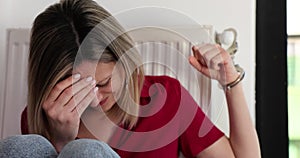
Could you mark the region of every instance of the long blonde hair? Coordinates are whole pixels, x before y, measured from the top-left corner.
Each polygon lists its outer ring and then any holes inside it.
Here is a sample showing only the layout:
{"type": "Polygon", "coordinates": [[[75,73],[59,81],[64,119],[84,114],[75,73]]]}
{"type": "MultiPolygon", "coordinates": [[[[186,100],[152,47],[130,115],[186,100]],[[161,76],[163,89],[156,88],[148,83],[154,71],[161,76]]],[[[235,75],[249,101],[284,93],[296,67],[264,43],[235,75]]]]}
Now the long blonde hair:
{"type": "Polygon", "coordinates": [[[63,0],[49,7],[35,18],[31,32],[29,61],[28,84],[28,118],[29,132],[39,134],[49,138],[49,123],[45,113],[42,108],[42,104],[47,98],[50,92],[56,84],[70,75],[76,62],[84,60],[97,60],[100,62],[117,62],[121,57],[126,59],[120,61],[125,71],[127,78],[129,94],[136,104],[125,104],[129,102],[123,101],[125,107],[134,111],[135,115],[130,115],[118,106],[114,106],[109,112],[110,115],[118,119],[118,121],[130,128],[136,125],[139,108],[140,94],[143,83],[144,74],[139,55],[134,47],[134,43],[121,26],[107,11],[92,0],[63,0]],[[78,59],[78,52],[80,52],[81,45],[91,30],[96,28],[97,38],[87,40],[90,45],[82,52],[82,56],[78,59]],[[101,54],[101,58],[99,60],[99,54],[101,54]],[[104,51],[100,51],[102,48],[104,51]]]}

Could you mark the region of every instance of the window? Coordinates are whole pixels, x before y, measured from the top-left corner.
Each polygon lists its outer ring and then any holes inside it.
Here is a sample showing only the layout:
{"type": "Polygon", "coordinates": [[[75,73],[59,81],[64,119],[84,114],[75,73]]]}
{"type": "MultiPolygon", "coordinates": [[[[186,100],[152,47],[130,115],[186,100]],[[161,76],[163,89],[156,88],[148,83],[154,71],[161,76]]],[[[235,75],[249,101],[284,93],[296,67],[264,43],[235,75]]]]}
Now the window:
{"type": "Polygon", "coordinates": [[[300,79],[299,81],[300,75],[300,23],[298,19],[300,12],[299,8],[300,2],[299,0],[287,0],[287,22],[288,42],[287,49],[288,83],[288,122],[289,138],[289,158],[300,158],[300,126],[299,122],[300,118],[299,111],[300,113],[300,79]]]}
{"type": "Polygon", "coordinates": [[[300,156],[300,126],[299,122],[300,118],[299,111],[300,113],[300,79],[299,81],[300,75],[300,36],[289,36],[288,39],[288,50],[287,54],[288,72],[288,105],[289,135],[289,157],[292,158],[299,158],[300,156]]]}

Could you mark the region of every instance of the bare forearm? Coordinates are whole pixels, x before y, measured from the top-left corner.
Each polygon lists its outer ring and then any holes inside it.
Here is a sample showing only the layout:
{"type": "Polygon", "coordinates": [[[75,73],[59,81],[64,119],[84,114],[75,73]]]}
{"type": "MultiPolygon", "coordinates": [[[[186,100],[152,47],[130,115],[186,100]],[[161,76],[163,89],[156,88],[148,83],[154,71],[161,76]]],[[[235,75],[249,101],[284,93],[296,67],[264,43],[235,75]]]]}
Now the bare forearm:
{"type": "Polygon", "coordinates": [[[206,45],[194,46],[193,49],[194,56],[189,58],[190,63],[200,72],[209,78],[217,80],[220,84],[234,87],[229,90],[225,92],[228,105],[229,112],[230,128],[230,136],[229,141],[223,139],[214,144],[199,155],[201,157],[219,157],[216,151],[226,155],[225,157],[232,157],[232,152],[234,152],[235,157],[242,158],[255,158],[260,157],[260,152],[257,134],[253,124],[251,120],[246,101],[244,95],[241,83],[238,82],[243,78],[243,74],[239,75],[233,63],[229,53],[220,46],[216,45],[204,44],[206,45]],[[225,151],[218,150],[221,148],[231,146],[231,148],[226,148],[229,149],[225,151]],[[237,85],[234,83],[239,83],[237,85]]]}
{"type": "Polygon", "coordinates": [[[237,158],[253,158],[260,157],[260,151],[257,134],[254,126],[251,119],[247,105],[243,90],[241,83],[240,83],[230,90],[225,92],[226,94],[227,101],[228,105],[230,125],[230,137],[229,139],[234,153],[237,158]]]}

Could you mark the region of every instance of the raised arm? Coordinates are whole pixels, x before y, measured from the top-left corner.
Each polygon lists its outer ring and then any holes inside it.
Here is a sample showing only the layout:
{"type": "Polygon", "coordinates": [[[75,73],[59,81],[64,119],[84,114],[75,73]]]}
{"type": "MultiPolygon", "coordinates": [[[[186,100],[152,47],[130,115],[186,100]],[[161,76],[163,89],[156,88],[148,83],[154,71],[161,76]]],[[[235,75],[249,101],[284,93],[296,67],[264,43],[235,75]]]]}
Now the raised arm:
{"type": "MultiPolygon", "coordinates": [[[[246,101],[243,90],[242,84],[240,82],[228,90],[224,90],[225,92],[228,105],[230,128],[230,135],[228,139],[224,137],[220,139],[212,145],[200,153],[199,153],[197,157],[226,157],[249,158],[255,158],[260,157],[260,151],[258,139],[256,131],[251,119],[246,101]]],[[[229,54],[222,48],[218,45],[206,44],[207,45],[195,46],[193,48],[194,56],[189,57],[190,64],[194,67],[200,72],[206,76],[212,79],[218,80],[220,84],[225,86],[238,80],[241,76],[236,70],[234,66],[231,58],[229,54]]]]}

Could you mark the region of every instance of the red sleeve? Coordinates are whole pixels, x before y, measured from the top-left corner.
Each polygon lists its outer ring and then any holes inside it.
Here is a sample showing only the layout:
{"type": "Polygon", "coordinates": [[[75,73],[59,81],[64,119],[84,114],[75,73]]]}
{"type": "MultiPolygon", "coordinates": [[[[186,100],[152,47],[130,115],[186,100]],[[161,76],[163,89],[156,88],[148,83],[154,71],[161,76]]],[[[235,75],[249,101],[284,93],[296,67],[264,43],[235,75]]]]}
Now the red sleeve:
{"type": "Polygon", "coordinates": [[[27,111],[27,108],[26,106],[21,115],[21,133],[24,134],[29,134],[28,127],[27,111]]]}
{"type": "Polygon", "coordinates": [[[203,112],[201,109],[188,92],[182,87],[181,89],[182,97],[184,104],[184,106],[188,109],[197,109],[197,111],[194,118],[192,122],[182,135],[181,135],[179,139],[180,143],[180,147],[182,152],[185,156],[186,157],[195,157],[202,151],[215,142],[224,135],[210,120],[203,112]],[[197,106],[196,108],[194,107],[197,106]]]}

